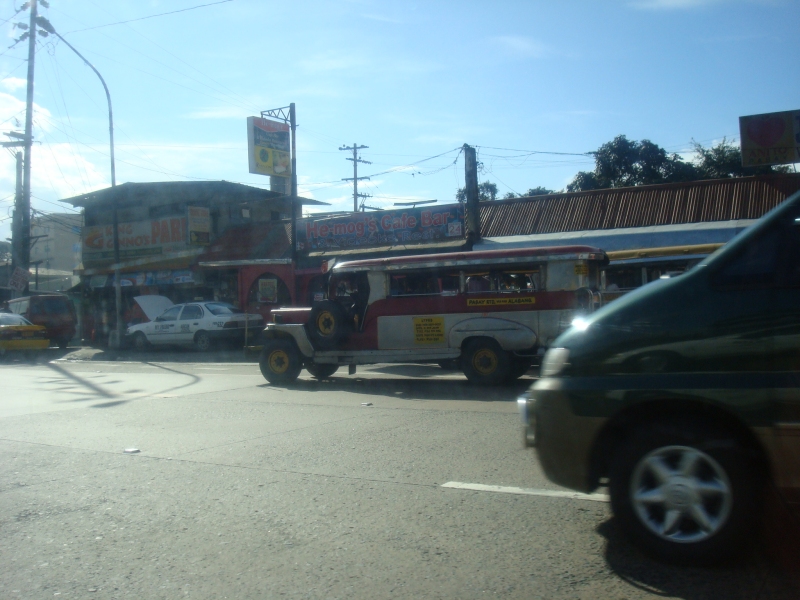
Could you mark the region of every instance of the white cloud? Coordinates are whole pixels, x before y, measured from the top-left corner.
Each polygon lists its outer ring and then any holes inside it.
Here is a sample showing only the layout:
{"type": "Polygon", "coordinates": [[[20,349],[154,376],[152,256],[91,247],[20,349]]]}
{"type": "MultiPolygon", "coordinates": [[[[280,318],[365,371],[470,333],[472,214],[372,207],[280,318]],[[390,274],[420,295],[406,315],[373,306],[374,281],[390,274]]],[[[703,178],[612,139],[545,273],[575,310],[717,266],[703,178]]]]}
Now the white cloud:
{"type": "Polygon", "coordinates": [[[19,89],[27,87],[27,80],[25,79],[14,77],[7,77],[0,82],[3,88],[7,89],[8,91],[13,92],[19,89]]]}
{"type": "Polygon", "coordinates": [[[550,49],[544,44],[529,37],[513,35],[507,35],[505,36],[499,36],[492,38],[492,42],[498,46],[507,53],[519,58],[541,58],[550,53],[550,49]]]}

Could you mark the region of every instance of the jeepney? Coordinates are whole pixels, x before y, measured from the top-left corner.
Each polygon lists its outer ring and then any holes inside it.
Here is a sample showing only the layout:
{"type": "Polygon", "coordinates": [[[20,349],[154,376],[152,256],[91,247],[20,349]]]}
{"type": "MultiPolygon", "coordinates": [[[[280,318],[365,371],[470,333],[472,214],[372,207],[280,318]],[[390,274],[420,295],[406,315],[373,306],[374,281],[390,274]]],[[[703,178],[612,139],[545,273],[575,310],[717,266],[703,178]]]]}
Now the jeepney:
{"type": "Polygon", "coordinates": [[[604,251],[586,246],[570,246],[425,255],[353,261],[336,264],[328,274],[327,297],[307,308],[281,308],[272,311],[272,322],[265,327],[259,367],[267,380],[276,384],[293,382],[305,367],[315,378],[327,378],[345,364],[353,374],[358,364],[425,362],[456,365],[473,384],[497,384],[513,380],[524,374],[557,336],[580,314],[591,312],[601,300],[597,290],[600,268],[608,263],[604,251]]]}

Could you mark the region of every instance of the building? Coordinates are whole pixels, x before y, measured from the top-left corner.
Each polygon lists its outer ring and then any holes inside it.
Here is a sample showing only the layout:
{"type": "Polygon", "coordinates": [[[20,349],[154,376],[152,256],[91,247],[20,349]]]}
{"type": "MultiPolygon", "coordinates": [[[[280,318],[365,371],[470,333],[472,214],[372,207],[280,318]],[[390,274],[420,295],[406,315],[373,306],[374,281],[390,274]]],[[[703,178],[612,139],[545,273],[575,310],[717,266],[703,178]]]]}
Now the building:
{"type": "MultiPolygon", "coordinates": [[[[239,269],[200,265],[201,259],[219,251],[220,239],[226,248],[236,240],[254,239],[263,227],[285,232],[291,229],[292,198],[259,188],[224,181],[128,183],[62,200],[84,210],[84,223],[81,248],[82,261],[77,272],[81,275],[83,292],[84,337],[102,342],[113,327],[115,270],[119,269],[125,312],[131,307],[133,296],[151,294],[164,295],[176,303],[198,299],[217,299],[240,305],[239,269]],[[114,234],[115,211],[118,224],[119,263],[115,263],[114,234]]],[[[315,201],[300,198],[298,204],[322,204],[315,201]]],[[[279,252],[282,257],[290,243],[288,239],[279,252]]]]}
{"type": "Polygon", "coordinates": [[[624,289],[638,286],[668,273],[682,272],[724,244],[800,188],[800,174],[773,174],[759,176],[597,190],[480,203],[481,240],[473,249],[490,249],[582,244],[601,248],[607,252],[611,262],[605,273],[606,285],[624,289]]]}
{"type": "Polygon", "coordinates": [[[42,213],[35,210],[31,220],[31,236],[30,267],[31,275],[29,287],[30,291],[66,291],[79,283],[80,278],[73,273],[81,265],[81,234],[83,223],[83,215],[73,213],[42,213]]]}

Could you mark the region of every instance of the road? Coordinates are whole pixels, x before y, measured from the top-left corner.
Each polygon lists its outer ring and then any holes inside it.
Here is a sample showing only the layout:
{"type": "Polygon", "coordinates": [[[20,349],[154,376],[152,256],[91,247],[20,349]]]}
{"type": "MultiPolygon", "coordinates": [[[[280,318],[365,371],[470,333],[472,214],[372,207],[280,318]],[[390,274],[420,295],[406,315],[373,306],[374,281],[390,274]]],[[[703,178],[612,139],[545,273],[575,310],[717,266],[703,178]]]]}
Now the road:
{"type": "Polygon", "coordinates": [[[545,479],[531,451],[523,449],[514,396],[526,386],[489,390],[469,386],[462,376],[432,366],[380,365],[319,382],[306,376],[289,388],[269,387],[252,362],[181,362],[171,355],[123,356],[118,360],[74,360],[69,354],[51,362],[0,364],[0,557],[0,598],[571,598],[631,600],[643,598],[797,599],[799,591],[790,580],[791,565],[771,535],[755,541],[752,554],[734,564],[713,569],[679,568],[659,564],[640,554],[620,537],[604,497],[571,497],[545,479]]]}

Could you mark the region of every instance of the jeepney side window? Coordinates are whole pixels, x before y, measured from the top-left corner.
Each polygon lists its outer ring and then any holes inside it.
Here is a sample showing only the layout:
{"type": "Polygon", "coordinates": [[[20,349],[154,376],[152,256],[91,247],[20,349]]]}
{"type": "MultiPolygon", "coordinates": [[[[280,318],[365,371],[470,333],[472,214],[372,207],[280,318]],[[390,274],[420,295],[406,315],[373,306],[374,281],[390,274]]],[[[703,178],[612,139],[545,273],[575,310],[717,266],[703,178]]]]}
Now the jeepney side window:
{"type": "Polygon", "coordinates": [[[440,281],[436,273],[403,273],[403,274],[390,274],[390,293],[392,297],[403,296],[430,295],[438,295],[442,293],[440,285],[440,281]]]}

